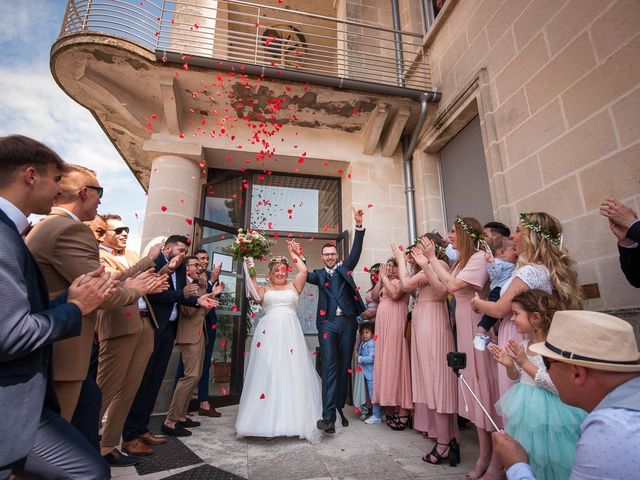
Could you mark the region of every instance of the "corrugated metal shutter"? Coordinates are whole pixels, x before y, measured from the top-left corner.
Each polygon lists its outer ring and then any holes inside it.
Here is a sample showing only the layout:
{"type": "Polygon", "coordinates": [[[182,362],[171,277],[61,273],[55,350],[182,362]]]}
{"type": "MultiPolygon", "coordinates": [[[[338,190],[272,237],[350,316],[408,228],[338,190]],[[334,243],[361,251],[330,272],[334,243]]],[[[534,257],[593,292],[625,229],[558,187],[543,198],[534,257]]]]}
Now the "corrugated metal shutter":
{"type": "Polygon", "coordinates": [[[479,119],[478,115],[443,147],[439,153],[441,177],[447,225],[450,228],[457,214],[478,219],[482,225],[493,220],[493,210],[479,119]]]}

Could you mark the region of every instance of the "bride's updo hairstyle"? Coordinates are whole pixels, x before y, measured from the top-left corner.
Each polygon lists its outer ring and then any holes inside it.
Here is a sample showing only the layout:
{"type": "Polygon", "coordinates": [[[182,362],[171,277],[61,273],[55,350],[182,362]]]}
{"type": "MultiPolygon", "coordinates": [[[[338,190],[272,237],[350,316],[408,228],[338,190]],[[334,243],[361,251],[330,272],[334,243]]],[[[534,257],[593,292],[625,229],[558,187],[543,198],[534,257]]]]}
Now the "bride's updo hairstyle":
{"type": "Polygon", "coordinates": [[[268,273],[267,278],[271,283],[271,277],[274,271],[279,265],[284,265],[287,269],[289,265],[289,263],[286,257],[282,256],[278,256],[276,257],[271,258],[268,264],[268,273]]]}

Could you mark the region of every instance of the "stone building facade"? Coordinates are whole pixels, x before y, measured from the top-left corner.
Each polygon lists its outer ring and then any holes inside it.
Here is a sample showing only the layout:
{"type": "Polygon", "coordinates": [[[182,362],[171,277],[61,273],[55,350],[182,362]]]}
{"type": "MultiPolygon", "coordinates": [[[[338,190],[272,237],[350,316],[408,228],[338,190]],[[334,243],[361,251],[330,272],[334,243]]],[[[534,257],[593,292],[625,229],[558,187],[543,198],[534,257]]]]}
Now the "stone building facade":
{"type": "MultiPolygon", "coordinates": [[[[597,207],[604,198],[615,197],[640,211],[640,6],[636,0],[614,0],[606,3],[587,0],[447,0],[436,16],[428,0],[390,0],[259,1],[256,5],[230,1],[194,0],[189,8],[170,12],[140,11],[150,23],[161,22],[146,32],[135,28],[111,30],[92,12],[75,11],[71,0],[60,38],[52,48],[51,69],[58,83],[72,98],[90,109],[149,195],[142,242],[171,233],[190,234],[198,246],[206,237],[222,239],[229,235],[213,224],[206,209],[221,204],[235,220],[227,226],[250,226],[252,212],[242,201],[244,193],[273,173],[332,182],[338,197],[318,207],[320,221],[305,231],[282,227],[283,234],[302,235],[312,255],[321,245],[310,240],[335,238],[352,227],[351,204],[366,209],[367,236],[360,266],[367,266],[390,257],[389,243],[408,244],[412,214],[407,212],[407,160],[412,160],[416,233],[447,230],[453,214],[477,214],[482,223],[493,219],[515,226],[519,212],[547,211],[563,222],[565,244],[578,266],[580,283],[588,286],[590,309],[616,311],[629,317],[637,316],[640,305],[638,291],[627,284],[619,269],[616,243],[597,207]],[[237,192],[215,200],[217,181],[229,182],[233,172],[241,178],[237,192]],[[429,96],[424,124],[420,123],[421,91],[429,96]],[[247,54],[240,39],[254,34],[256,47],[247,54]],[[256,126],[273,132],[265,147],[265,134],[255,138],[256,126]],[[411,137],[416,149],[406,159],[411,137]]],[[[353,274],[362,289],[368,289],[368,273],[361,267],[353,274]]],[[[245,331],[236,320],[233,331],[238,343],[244,344],[245,331]]],[[[240,283],[235,281],[239,314],[245,315],[240,283]]],[[[235,346],[234,361],[241,362],[242,346],[235,346]]]]}

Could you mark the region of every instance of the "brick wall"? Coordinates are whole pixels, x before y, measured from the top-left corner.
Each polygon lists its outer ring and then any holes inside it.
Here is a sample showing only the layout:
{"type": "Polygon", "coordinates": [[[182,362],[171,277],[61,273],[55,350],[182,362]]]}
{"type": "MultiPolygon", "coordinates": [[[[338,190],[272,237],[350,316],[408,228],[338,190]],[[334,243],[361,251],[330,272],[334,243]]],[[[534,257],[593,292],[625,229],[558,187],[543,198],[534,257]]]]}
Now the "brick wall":
{"type": "Polygon", "coordinates": [[[606,309],[637,307],[640,303],[639,291],[628,285],[619,270],[615,241],[597,207],[605,197],[614,196],[640,210],[640,32],[640,3],[636,0],[603,2],[590,0],[449,0],[427,42],[430,52],[433,86],[442,93],[442,100],[430,117],[431,127],[423,137],[416,159],[420,227],[423,231],[441,223],[441,209],[435,200],[439,197],[436,151],[462,127],[458,118],[474,109],[480,115],[496,219],[515,225],[518,212],[541,210],[557,216],[565,227],[565,244],[578,264],[581,283],[598,283],[602,297],[590,302],[589,308],[606,309]]]}

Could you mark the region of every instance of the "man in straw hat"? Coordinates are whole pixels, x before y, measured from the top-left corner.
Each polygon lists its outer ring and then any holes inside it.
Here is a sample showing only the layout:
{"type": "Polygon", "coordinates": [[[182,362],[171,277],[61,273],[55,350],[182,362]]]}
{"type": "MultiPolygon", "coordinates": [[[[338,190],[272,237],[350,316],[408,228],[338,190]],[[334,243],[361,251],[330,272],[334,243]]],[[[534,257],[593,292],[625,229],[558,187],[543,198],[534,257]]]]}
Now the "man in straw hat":
{"type": "MultiPolygon", "coordinates": [[[[637,479],[640,471],[640,372],[640,355],[632,327],[628,322],[607,314],[588,311],[559,311],[554,315],[547,340],[530,346],[531,350],[542,355],[549,374],[557,389],[562,401],[590,412],[581,426],[581,433],[576,452],[576,458],[571,476],[571,480],[604,479],[637,479]]],[[[529,466],[527,453],[520,444],[504,432],[493,432],[495,450],[506,469],[509,480],[531,480],[535,478],[529,466]]]]}

